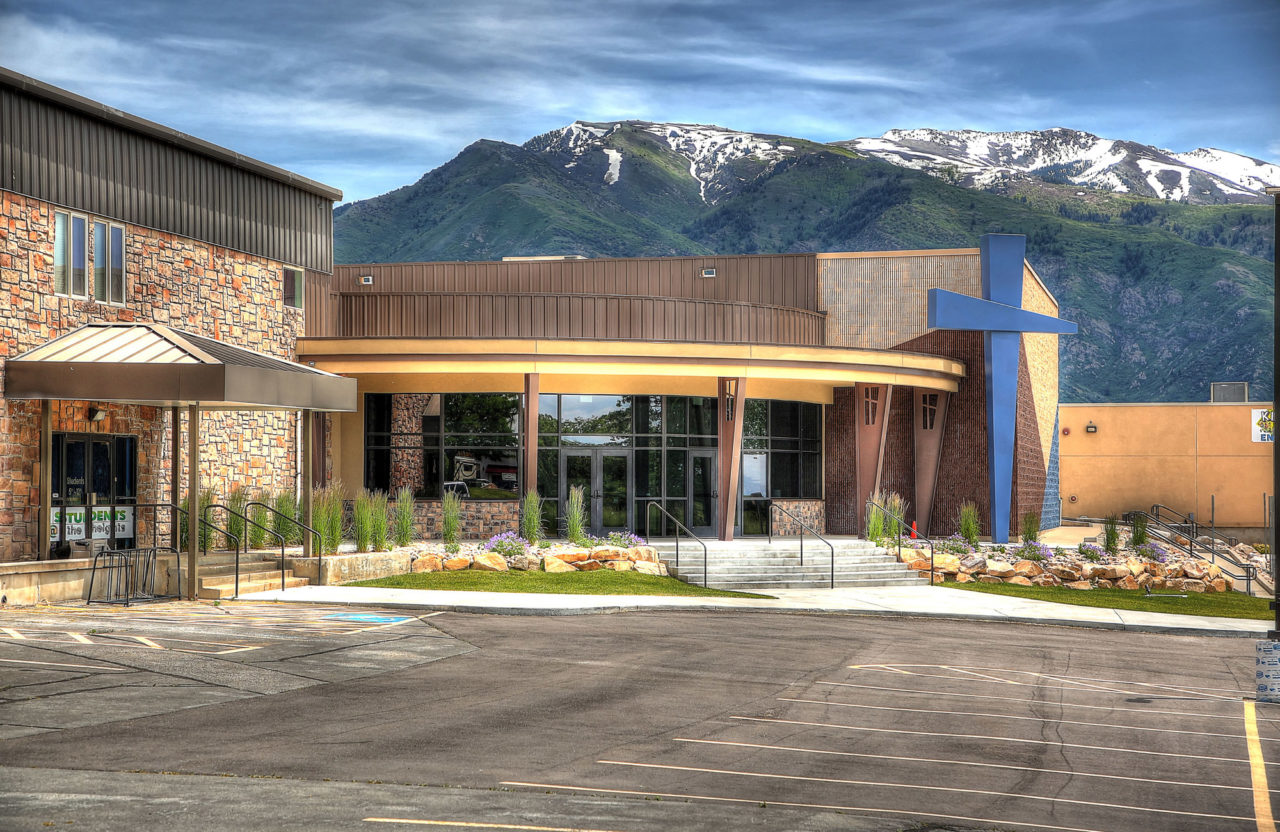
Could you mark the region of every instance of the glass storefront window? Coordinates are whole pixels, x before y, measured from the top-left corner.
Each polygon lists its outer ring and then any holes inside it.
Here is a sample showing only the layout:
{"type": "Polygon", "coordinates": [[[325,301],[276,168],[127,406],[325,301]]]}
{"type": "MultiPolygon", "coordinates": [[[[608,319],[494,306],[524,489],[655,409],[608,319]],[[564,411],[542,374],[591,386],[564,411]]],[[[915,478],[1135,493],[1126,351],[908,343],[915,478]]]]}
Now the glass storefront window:
{"type": "Polygon", "coordinates": [[[762,498],[767,496],[767,465],[768,455],[761,453],[744,453],[742,466],[743,474],[743,498],[762,498]]]}
{"type": "Polygon", "coordinates": [[[511,449],[495,448],[467,448],[463,449],[446,449],[445,454],[445,489],[457,492],[465,499],[517,499],[519,495],[519,461],[517,452],[511,449]]]}
{"type": "Polygon", "coordinates": [[[566,395],[560,395],[562,433],[589,434],[613,434],[630,435],[632,431],[631,408],[631,397],[611,395],[566,395]]]}
{"type": "Polygon", "coordinates": [[[445,432],[451,434],[493,434],[515,436],[518,432],[520,405],[520,394],[445,394],[443,403],[445,432]]]}

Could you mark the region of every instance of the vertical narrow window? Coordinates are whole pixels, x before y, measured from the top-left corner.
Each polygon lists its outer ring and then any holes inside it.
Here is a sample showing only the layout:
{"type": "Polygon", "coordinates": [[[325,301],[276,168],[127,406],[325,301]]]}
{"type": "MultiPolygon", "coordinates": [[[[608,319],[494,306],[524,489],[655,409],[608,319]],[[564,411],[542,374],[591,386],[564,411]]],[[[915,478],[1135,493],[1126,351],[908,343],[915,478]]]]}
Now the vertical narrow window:
{"type": "Polygon", "coordinates": [[[921,426],[923,430],[933,430],[935,423],[938,404],[938,394],[921,394],[921,426]]]}
{"type": "Polygon", "coordinates": [[[301,308],[303,303],[303,270],[286,266],[283,269],[283,301],[285,306],[297,308],[301,308]]]}
{"type": "Polygon", "coordinates": [[[70,240],[71,250],[70,255],[71,277],[69,294],[75,297],[87,298],[87,224],[85,218],[72,215],[70,240]]]}
{"type": "Polygon", "coordinates": [[[55,212],[54,255],[54,293],[59,294],[67,294],[69,288],[70,234],[70,216],[64,212],[55,212]]]}
{"type": "Polygon", "coordinates": [[[108,298],[108,280],[107,275],[109,259],[109,237],[107,224],[102,222],[93,222],[93,254],[94,297],[97,301],[106,302],[108,298]]]}
{"type": "Polygon", "coordinates": [[[110,228],[110,250],[108,272],[108,299],[110,303],[121,304],[125,303],[125,287],[124,248],[125,240],[124,227],[113,225],[110,228]]]}
{"type": "Polygon", "coordinates": [[[879,387],[866,387],[864,390],[864,425],[871,426],[875,424],[877,416],[879,387]]]}

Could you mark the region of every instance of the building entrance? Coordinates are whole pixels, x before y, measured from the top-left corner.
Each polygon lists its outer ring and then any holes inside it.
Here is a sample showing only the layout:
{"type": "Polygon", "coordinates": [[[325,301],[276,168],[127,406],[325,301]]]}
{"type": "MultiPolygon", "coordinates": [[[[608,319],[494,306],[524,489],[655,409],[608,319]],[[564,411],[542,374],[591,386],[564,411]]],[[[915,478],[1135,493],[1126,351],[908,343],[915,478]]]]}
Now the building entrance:
{"type": "Polygon", "coordinates": [[[560,498],[566,505],[569,491],[574,486],[581,487],[586,498],[589,532],[600,537],[614,531],[626,531],[632,528],[631,451],[608,449],[563,450],[561,457],[562,470],[560,479],[562,491],[560,498]]]}

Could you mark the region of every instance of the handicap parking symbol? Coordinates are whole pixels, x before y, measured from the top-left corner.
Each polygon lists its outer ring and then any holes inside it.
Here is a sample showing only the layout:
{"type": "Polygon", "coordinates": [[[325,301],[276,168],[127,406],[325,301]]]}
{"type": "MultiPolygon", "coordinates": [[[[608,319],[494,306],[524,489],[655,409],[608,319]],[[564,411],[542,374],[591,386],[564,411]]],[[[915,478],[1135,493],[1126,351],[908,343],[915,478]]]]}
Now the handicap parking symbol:
{"type": "Polygon", "coordinates": [[[384,624],[395,623],[410,620],[412,616],[395,616],[374,614],[358,613],[339,613],[323,616],[324,620],[338,620],[365,623],[384,624]]]}

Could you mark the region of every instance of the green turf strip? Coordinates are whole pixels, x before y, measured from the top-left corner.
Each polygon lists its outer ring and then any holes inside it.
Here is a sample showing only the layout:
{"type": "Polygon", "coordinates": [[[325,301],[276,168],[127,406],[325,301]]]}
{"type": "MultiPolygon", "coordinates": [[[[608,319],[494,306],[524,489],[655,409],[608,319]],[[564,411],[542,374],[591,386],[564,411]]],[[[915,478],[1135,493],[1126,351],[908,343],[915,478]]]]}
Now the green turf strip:
{"type": "Polygon", "coordinates": [[[1181,591],[1163,590],[1148,597],[1142,590],[1102,589],[1080,590],[1062,587],[1029,587],[1011,584],[965,583],[946,582],[940,585],[949,588],[1024,598],[1040,601],[1082,606],[1141,611],[1233,618],[1268,620],[1274,615],[1268,608],[1269,599],[1252,597],[1239,592],[1215,593],[1185,593],[1187,597],[1158,597],[1162,595],[1181,595],[1181,591]]]}
{"type": "Polygon", "coordinates": [[[538,571],[491,572],[478,570],[411,573],[351,583],[347,586],[437,590],[600,595],[702,596],[718,597],[769,598],[773,596],[705,588],[684,583],[674,578],[640,574],[632,571],[620,572],[603,569],[589,572],[549,573],[538,571]]]}

